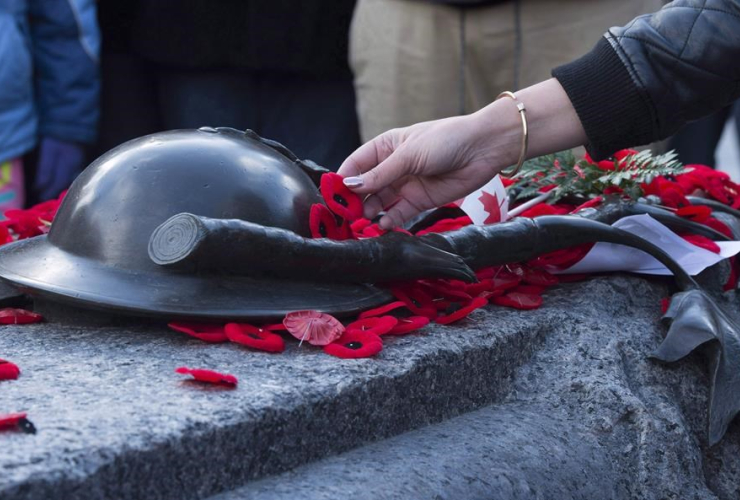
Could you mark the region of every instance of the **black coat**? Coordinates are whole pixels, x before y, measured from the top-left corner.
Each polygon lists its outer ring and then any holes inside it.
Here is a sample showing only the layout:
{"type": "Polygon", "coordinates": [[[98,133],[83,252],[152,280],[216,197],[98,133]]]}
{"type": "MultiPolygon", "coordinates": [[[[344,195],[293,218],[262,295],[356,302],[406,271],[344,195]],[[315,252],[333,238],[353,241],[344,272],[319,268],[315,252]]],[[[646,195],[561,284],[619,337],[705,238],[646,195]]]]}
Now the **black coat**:
{"type": "MultiPolygon", "coordinates": [[[[141,56],[156,63],[183,68],[236,68],[255,71],[266,71],[327,77],[346,76],[350,74],[347,60],[349,27],[356,0],[126,0],[123,14],[119,8],[113,13],[125,26],[130,37],[126,42],[141,56]]],[[[118,32],[117,46],[124,44],[118,32]]]]}
{"type": "Polygon", "coordinates": [[[740,97],[740,0],[676,0],[654,14],[639,17],[624,27],[611,28],[591,52],[578,60],[553,70],[553,74],[561,83],[573,104],[589,139],[588,151],[598,160],[622,148],[645,144],[670,136],[685,124],[724,107],[740,97]]]}

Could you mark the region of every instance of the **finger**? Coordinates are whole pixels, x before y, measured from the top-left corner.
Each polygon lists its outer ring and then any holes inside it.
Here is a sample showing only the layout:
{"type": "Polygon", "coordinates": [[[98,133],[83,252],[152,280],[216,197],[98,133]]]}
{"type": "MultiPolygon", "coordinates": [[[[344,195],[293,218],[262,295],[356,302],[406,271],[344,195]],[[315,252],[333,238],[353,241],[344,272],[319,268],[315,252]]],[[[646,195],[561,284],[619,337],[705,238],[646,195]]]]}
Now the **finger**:
{"type": "Polygon", "coordinates": [[[393,153],[395,148],[392,136],[396,131],[389,131],[374,138],[361,146],[350,155],[342,164],[336,173],[344,177],[354,177],[362,174],[375,167],[393,153]]]}
{"type": "Polygon", "coordinates": [[[406,176],[411,169],[411,163],[408,159],[408,155],[399,152],[395,152],[375,167],[359,176],[345,179],[345,184],[358,194],[371,193],[377,193],[393,184],[406,176]]]}
{"type": "Polygon", "coordinates": [[[384,209],[389,207],[398,200],[398,196],[397,191],[391,188],[385,188],[377,193],[368,197],[364,202],[364,216],[369,219],[373,218],[384,209]]]}
{"type": "Polygon", "coordinates": [[[400,226],[404,223],[428,208],[428,207],[419,206],[415,205],[405,198],[401,198],[394,206],[392,206],[380,220],[379,225],[381,229],[388,230],[400,226]]]}

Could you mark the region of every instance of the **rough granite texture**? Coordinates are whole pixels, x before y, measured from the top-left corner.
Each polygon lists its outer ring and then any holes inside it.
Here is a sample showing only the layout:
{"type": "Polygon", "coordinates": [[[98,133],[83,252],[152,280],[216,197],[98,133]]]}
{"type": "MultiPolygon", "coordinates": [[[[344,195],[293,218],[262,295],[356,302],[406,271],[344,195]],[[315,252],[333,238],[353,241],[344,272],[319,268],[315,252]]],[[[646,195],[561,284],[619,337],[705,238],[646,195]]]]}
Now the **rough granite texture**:
{"type": "MultiPolygon", "coordinates": [[[[539,498],[738,499],[740,495],[740,432],[736,423],[718,447],[706,448],[707,373],[700,354],[668,367],[646,359],[665,331],[659,323],[659,298],[667,295],[665,282],[616,276],[561,286],[548,293],[542,309],[524,312],[490,306],[454,327],[428,327],[424,333],[389,340],[377,359],[345,361],[324,355],[319,349],[291,344],[283,355],[260,354],[235,345],[208,345],[159,327],[74,327],[51,324],[1,327],[0,356],[18,363],[23,372],[19,381],[0,382],[0,412],[27,411],[39,434],[0,433],[0,497],[4,500],[60,498],[202,498],[244,486],[219,498],[539,498]],[[237,375],[241,384],[233,391],[185,382],[173,369],[181,365],[212,368],[237,375]],[[430,426],[477,408],[481,410],[430,426]],[[286,471],[283,475],[248,481],[286,471]]],[[[737,309],[734,294],[726,302],[737,309]]]]}

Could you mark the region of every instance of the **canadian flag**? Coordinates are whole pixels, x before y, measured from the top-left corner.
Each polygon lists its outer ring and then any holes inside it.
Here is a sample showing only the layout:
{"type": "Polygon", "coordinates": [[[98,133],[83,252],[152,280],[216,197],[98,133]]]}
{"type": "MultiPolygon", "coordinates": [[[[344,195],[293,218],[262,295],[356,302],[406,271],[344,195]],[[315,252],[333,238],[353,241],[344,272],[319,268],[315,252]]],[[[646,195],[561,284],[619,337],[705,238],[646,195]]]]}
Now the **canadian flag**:
{"type": "Polygon", "coordinates": [[[474,225],[481,225],[492,224],[508,220],[508,199],[506,190],[498,174],[485,185],[456,203],[471,219],[474,225]]]}

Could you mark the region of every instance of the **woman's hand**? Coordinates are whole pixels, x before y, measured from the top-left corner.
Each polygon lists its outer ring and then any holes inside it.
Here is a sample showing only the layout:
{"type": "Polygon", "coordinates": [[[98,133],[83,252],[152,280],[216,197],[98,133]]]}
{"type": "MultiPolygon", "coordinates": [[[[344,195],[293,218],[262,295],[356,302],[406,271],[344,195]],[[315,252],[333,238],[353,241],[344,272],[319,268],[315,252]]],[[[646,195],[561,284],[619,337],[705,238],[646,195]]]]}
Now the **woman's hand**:
{"type": "MultiPolygon", "coordinates": [[[[337,173],[345,177],[345,184],[359,194],[366,195],[364,216],[371,219],[384,209],[386,213],[380,220],[380,226],[385,229],[400,225],[421,212],[462,198],[487,183],[495,174],[517,162],[522,140],[522,126],[514,100],[506,98],[498,100],[474,114],[421,123],[389,131],[363,145],[344,161],[337,173]]],[[[572,147],[585,142],[585,135],[571,104],[559,83],[552,79],[517,93],[518,98],[526,104],[530,131],[529,157],[572,147]]]]}

